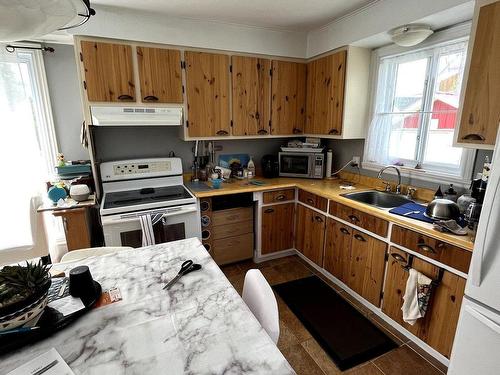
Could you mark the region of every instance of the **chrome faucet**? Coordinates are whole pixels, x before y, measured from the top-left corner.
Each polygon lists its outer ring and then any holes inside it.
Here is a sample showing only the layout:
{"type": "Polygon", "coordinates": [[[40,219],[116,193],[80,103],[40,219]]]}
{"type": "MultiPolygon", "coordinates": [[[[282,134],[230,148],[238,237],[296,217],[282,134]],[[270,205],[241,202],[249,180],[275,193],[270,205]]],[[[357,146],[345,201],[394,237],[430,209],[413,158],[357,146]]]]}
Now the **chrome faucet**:
{"type": "MultiPolygon", "coordinates": [[[[401,175],[400,171],[398,167],[393,165],[383,167],[379,172],[377,178],[380,179],[382,178],[382,175],[384,171],[390,168],[392,168],[396,170],[398,177],[398,184],[397,184],[395,193],[397,194],[401,194],[401,175]]],[[[384,182],[386,186],[384,191],[391,192],[391,187],[389,183],[384,181],[383,182],[384,182]]]]}

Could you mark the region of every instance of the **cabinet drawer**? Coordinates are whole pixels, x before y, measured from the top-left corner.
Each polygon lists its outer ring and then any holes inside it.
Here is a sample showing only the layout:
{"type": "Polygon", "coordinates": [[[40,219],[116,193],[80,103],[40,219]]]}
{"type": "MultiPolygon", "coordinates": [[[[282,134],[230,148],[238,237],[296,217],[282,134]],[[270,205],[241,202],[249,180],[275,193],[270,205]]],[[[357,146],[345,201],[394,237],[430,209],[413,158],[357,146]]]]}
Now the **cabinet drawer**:
{"type": "Polygon", "coordinates": [[[332,215],[365,229],[378,235],[383,237],[387,236],[388,228],[388,222],[384,220],[363,212],[333,201],[330,201],[330,206],[329,213],[332,215]]]}
{"type": "Polygon", "coordinates": [[[248,221],[235,223],[223,225],[214,226],[212,230],[214,240],[220,239],[237,236],[249,233],[253,233],[253,220],[248,221]]]}
{"type": "Polygon", "coordinates": [[[212,211],[212,220],[213,226],[216,226],[230,224],[252,220],[253,220],[253,207],[246,207],[244,208],[236,208],[218,211],[212,211]]]}
{"type": "Polygon", "coordinates": [[[327,207],[328,201],[327,199],[316,195],[312,193],[307,192],[303,190],[299,189],[298,197],[299,201],[323,211],[327,212],[327,207]]]}
{"type": "Polygon", "coordinates": [[[214,240],[212,250],[213,257],[216,263],[220,265],[235,262],[246,259],[249,259],[253,257],[254,243],[254,237],[252,232],[244,235],[222,239],[214,240]]]}
{"type": "Polygon", "coordinates": [[[294,199],[294,189],[285,189],[283,190],[277,190],[263,193],[263,200],[264,204],[275,203],[292,200],[294,199]]]}
{"type": "Polygon", "coordinates": [[[391,241],[404,247],[436,260],[449,266],[465,273],[468,273],[470,263],[472,254],[471,252],[447,243],[402,227],[394,225],[392,230],[391,241]]]}

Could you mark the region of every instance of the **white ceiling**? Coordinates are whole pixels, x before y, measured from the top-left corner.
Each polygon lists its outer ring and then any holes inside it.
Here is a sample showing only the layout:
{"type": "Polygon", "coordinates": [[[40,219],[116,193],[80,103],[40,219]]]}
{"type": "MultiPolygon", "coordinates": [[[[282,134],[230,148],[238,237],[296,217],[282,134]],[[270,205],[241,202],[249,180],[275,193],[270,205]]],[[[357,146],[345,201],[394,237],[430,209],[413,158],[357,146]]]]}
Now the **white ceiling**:
{"type": "Polygon", "coordinates": [[[252,26],[266,27],[297,31],[307,31],[324,25],[378,0],[140,0],[91,0],[91,5],[100,5],[131,9],[143,12],[152,12],[177,17],[233,23],[252,26]]]}

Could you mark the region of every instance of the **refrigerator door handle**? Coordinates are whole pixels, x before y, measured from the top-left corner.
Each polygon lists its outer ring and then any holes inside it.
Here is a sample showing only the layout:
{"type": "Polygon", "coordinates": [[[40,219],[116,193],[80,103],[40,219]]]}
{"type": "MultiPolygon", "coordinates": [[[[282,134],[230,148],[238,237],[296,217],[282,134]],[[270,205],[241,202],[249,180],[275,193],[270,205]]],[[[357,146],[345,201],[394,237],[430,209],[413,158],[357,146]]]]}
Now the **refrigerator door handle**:
{"type": "Polygon", "coordinates": [[[469,305],[468,304],[465,308],[466,312],[483,324],[485,325],[500,335],[500,325],[499,325],[469,305]]]}
{"type": "MultiPolygon", "coordinates": [[[[495,204],[500,187],[500,183],[497,183],[494,192],[491,197],[488,193],[486,198],[491,204],[485,206],[481,216],[476,237],[476,242],[474,248],[474,258],[472,263],[469,277],[472,285],[479,287],[482,280],[482,267],[485,250],[491,243],[491,239],[489,237],[489,232],[492,216],[493,213],[497,214],[494,209],[495,204]]],[[[490,180],[490,184],[494,181],[490,180]]]]}

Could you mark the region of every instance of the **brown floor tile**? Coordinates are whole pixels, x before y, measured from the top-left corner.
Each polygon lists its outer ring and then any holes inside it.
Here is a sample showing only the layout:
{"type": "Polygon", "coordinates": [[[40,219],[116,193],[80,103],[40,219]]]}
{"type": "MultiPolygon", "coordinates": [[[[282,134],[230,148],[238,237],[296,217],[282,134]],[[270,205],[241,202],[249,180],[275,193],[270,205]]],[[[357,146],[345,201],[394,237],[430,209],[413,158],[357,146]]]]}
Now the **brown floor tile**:
{"type": "Polygon", "coordinates": [[[280,332],[278,341],[277,345],[280,350],[282,350],[291,346],[299,345],[300,343],[298,339],[293,332],[287,325],[286,323],[281,320],[280,321],[280,332]]]}
{"type": "Polygon", "coordinates": [[[228,276],[228,279],[233,286],[240,295],[242,295],[243,287],[244,283],[244,279],[245,275],[243,274],[234,274],[236,275],[228,276]]]}
{"type": "Polygon", "coordinates": [[[326,375],[333,375],[340,374],[341,372],[334,363],[325,351],[321,347],[314,338],[308,340],[301,343],[302,346],[305,350],[311,357],[326,375]]]}
{"type": "Polygon", "coordinates": [[[407,344],[407,345],[428,361],[439,370],[444,373],[447,373],[448,368],[447,367],[424,350],[415,343],[411,341],[410,340],[407,344]]]}
{"type": "Polygon", "coordinates": [[[260,269],[260,270],[270,285],[275,285],[286,282],[287,281],[283,273],[279,271],[274,267],[264,267],[260,269]]]}
{"type": "Polygon", "coordinates": [[[225,275],[227,277],[238,275],[243,273],[243,272],[237,263],[235,264],[225,265],[220,267],[222,271],[225,275]]]}
{"type": "Polygon", "coordinates": [[[283,349],[282,352],[283,354],[298,375],[324,375],[323,371],[320,368],[308,353],[304,349],[301,345],[296,345],[283,349]]]}
{"type": "Polygon", "coordinates": [[[385,374],[372,363],[370,362],[363,364],[355,367],[344,372],[341,374],[356,375],[381,375],[385,374]]]}
{"type": "Polygon", "coordinates": [[[289,262],[272,267],[283,276],[284,282],[286,282],[303,278],[313,275],[313,273],[306,267],[302,264],[296,261],[289,262]]]}
{"type": "Polygon", "coordinates": [[[405,345],[383,355],[372,362],[385,374],[424,375],[441,375],[443,374],[409,347],[405,345]]]}

